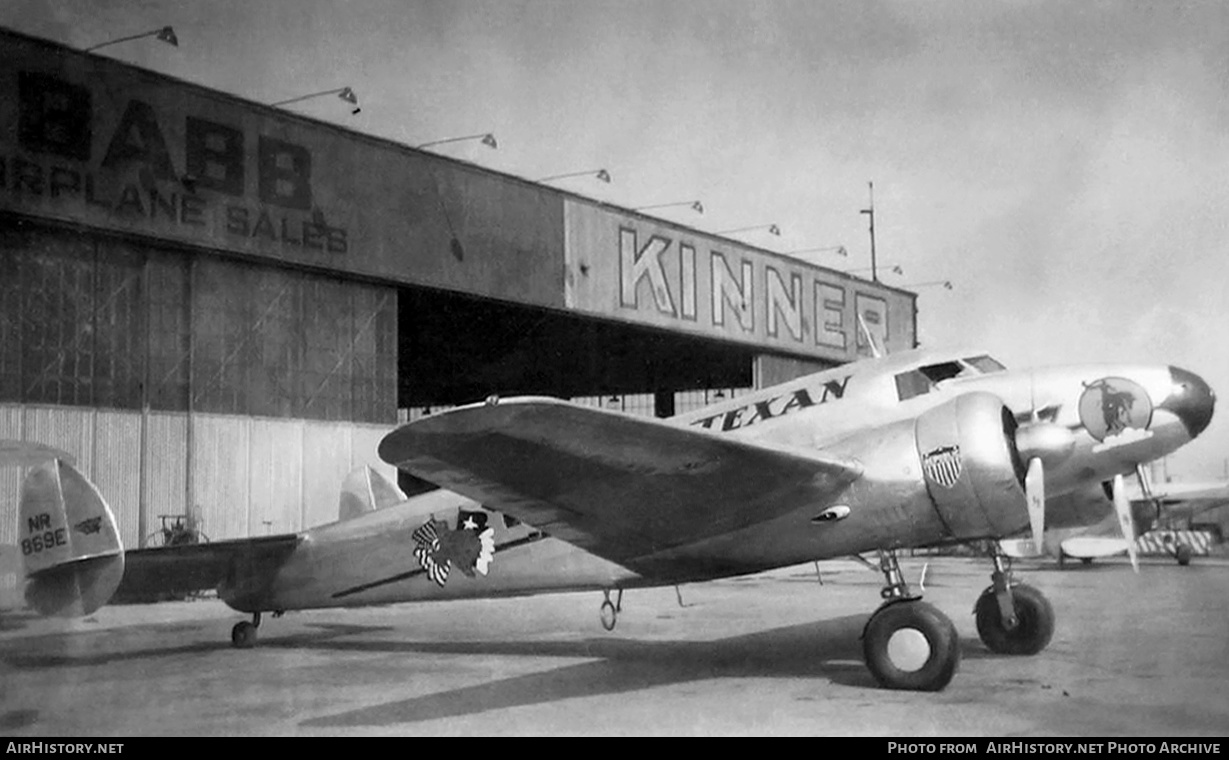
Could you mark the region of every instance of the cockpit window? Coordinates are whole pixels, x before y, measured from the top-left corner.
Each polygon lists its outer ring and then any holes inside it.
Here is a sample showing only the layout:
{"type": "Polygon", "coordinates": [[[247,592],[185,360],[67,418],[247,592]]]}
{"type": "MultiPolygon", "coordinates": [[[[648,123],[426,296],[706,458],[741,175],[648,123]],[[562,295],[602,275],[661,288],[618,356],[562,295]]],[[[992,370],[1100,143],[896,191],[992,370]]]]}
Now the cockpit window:
{"type": "Polygon", "coordinates": [[[895,379],[898,392],[898,397],[901,402],[917,396],[929,393],[931,386],[931,382],[918,369],[896,375],[895,379]]]}
{"type": "Polygon", "coordinates": [[[964,359],[963,360],[983,374],[1005,371],[1006,367],[994,359],[987,355],[981,355],[964,359]]]}
{"type": "Polygon", "coordinates": [[[933,383],[937,383],[957,376],[966,371],[964,366],[957,362],[946,362],[922,367],[918,370],[926,376],[933,383]]]}

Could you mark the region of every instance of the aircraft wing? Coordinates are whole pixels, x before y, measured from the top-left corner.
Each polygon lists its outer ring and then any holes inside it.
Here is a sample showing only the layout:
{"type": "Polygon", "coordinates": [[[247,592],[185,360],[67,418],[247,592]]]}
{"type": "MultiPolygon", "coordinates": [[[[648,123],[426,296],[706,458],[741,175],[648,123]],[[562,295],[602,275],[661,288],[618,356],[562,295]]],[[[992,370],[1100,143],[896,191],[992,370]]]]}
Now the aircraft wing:
{"type": "Polygon", "coordinates": [[[862,471],[858,465],[793,450],[777,449],[705,431],[546,398],[521,398],[461,407],[405,425],[385,437],[378,448],[382,459],[410,473],[513,516],[608,560],[623,563],[770,519],[803,505],[815,505],[817,513],[862,471]]]}
{"type": "Polygon", "coordinates": [[[1164,517],[1169,520],[1177,520],[1188,519],[1204,512],[1229,504],[1229,482],[1202,482],[1180,483],[1175,482],[1153,486],[1153,495],[1161,504],[1164,517]]]}
{"type": "Polygon", "coordinates": [[[224,583],[249,587],[258,587],[271,581],[276,573],[298,544],[299,536],[294,534],[279,535],[126,551],[123,578],[113,598],[114,602],[148,601],[162,594],[212,589],[224,583]]]}

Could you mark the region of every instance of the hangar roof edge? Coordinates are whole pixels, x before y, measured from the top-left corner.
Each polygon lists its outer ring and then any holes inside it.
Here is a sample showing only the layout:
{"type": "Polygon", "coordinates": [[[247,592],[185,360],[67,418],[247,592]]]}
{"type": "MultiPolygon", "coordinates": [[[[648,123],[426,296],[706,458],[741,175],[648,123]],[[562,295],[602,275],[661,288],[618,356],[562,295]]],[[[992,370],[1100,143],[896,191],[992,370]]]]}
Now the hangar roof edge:
{"type": "Polygon", "coordinates": [[[582,203],[648,221],[699,236],[718,240],[733,246],[789,262],[794,265],[838,275],[842,279],[892,291],[916,301],[917,292],[884,282],[871,280],[726,237],[709,231],[702,230],[564,189],[542,184],[519,176],[448,156],[424,150],[387,138],[362,132],[331,122],[318,119],[245,98],[235,94],[119,60],[81,50],[62,43],[0,26],[0,35],[18,38],[29,43],[49,48],[61,55],[69,55],[102,61],[108,65],[168,84],[189,88],[203,94],[308,126],[333,132],[349,138],[417,155],[449,165],[517,183],[582,203]]]}

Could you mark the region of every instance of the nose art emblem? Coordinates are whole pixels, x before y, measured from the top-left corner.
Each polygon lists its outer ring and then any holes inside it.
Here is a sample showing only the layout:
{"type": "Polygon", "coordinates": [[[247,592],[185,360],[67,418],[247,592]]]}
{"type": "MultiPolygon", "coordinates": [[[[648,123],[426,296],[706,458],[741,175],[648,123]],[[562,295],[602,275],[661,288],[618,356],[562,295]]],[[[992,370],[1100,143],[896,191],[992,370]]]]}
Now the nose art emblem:
{"type": "Polygon", "coordinates": [[[1153,406],[1148,394],[1139,384],[1121,377],[1108,377],[1084,384],[1085,389],[1079,400],[1079,413],[1082,424],[1093,438],[1108,445],[1120,445],[1151,436],[1147,430],[1151,421],[1153,406]]]}

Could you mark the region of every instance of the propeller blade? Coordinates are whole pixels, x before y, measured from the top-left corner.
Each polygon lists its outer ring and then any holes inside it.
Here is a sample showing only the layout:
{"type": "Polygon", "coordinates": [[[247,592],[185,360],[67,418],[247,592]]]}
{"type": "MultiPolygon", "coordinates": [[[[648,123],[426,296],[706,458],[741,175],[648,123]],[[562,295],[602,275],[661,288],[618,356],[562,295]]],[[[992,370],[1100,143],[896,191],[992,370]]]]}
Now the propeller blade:
{"type": "Polygon", "coordinates": [[[1134,570],[1138,574],[1138,562],[1134,528],[1130,502],[1125,492],[1123,476],[1119,474],[1114,476],[1113,485],[1113,500],[1116,513],[1123,536],[1127,542],[1127,551],[1134,570]]]}
{"type": "Polygon", "coordinates": [[[1043,554],[1043,545],[1045,505],[1044,467],[1040,458],[1033,457],[1029,462],[1025,480],[1025,488],[1030,526],[1032,533],[1035,554],[1043,554]]]}

